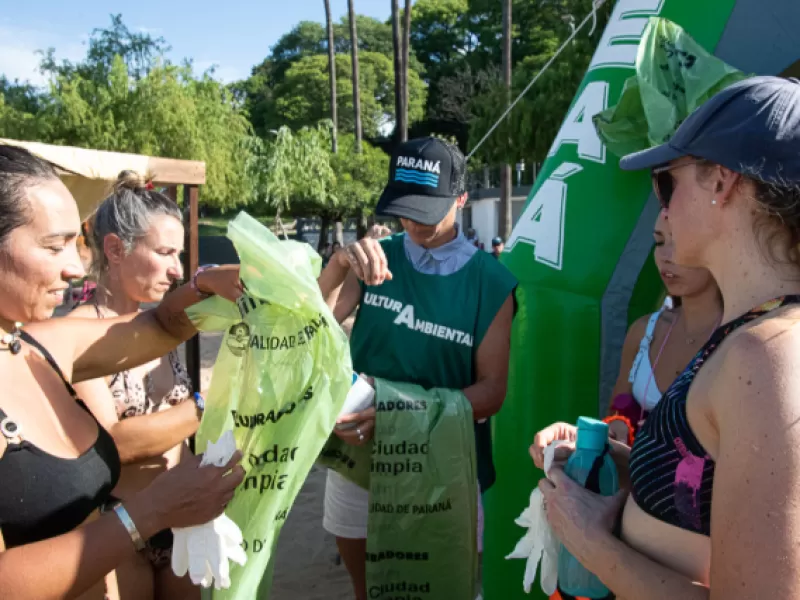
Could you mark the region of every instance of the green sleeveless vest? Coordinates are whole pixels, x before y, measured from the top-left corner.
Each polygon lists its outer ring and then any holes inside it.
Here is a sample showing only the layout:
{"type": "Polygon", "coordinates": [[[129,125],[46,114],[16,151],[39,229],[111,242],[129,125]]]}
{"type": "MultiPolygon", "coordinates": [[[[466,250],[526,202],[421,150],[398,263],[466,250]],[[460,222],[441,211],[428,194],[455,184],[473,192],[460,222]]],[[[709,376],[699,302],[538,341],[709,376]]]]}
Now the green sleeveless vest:
{"type": "MultiPolygon", "coordinates": [[[[361,302],[351,337],[351,351],[353,366],[356,372],[392,381],[411,383],[427,388],[465,389],[475,382],[475,360],[476,352],[488,328],[502,305],[516,286],[516,280],[506,268],[487,253],[478,251],[461,269],[450,275],[432,275],[417,272],[405,254],[404,233],[381,240],[393,278],[379,286],[362,286],[361,302]]],[[[488,422],[475,425],[479,481],[484,492],[494,482],[494,472],[491,459],[491,441],[488,422]]]]}

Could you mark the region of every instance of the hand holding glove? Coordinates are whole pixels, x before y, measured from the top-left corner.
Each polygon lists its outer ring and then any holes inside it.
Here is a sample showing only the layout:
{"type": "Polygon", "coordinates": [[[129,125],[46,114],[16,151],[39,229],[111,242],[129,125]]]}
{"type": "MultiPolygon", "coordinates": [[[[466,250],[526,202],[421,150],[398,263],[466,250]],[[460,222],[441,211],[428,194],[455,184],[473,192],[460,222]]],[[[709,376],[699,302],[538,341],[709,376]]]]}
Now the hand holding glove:
{"type": "MultiPolygon", "coordinates": [[[[172,559],[172,569],[177,576],[182,577],[188,572],[193,583],[208,588],[214,583],[216,589],[227,589],[231,585],[229,560],[232,560],[242,566],[246,563],[246,553],[241,546],[243,539],[241,531],[237,525],[224,514],[203,525],[186,528],[173,528],[174,537],[172,559]]],[[[236,450],[232,432],[229,430],[222,435],[216,444],[210,442],[200,464],[201,468],[207,465],[224,466],[236,450]]]]}

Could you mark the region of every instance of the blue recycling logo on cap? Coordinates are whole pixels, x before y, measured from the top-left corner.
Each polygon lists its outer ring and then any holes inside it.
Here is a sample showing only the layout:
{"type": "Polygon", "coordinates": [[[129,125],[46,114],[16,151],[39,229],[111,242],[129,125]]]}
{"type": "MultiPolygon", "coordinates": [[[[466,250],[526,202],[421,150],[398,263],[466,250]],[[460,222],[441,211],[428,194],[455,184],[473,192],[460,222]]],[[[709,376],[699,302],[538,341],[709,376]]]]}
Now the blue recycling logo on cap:
{"type": "Polygon", "coordinates": [[[412,158],[414,157],[399,156],[397,162],[397,167],[395,173],[395,181],[397,181],[437,188],[439,184],[440,161],[436,161],[412,158]]]}

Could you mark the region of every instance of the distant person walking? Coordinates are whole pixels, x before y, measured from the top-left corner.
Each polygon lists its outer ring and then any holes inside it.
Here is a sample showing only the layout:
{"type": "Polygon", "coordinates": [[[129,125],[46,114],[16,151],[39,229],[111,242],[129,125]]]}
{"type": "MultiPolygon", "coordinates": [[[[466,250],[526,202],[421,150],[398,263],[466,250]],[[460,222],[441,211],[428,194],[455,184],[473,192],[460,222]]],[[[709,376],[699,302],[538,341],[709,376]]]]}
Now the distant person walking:
{"type": "Polygon", "coordinates": [[[494,237],[492,241],[492,249],[491,254],[498,260],[500,256],[504,249],[504,244],[502,238],[498,237],[494,237]]]}

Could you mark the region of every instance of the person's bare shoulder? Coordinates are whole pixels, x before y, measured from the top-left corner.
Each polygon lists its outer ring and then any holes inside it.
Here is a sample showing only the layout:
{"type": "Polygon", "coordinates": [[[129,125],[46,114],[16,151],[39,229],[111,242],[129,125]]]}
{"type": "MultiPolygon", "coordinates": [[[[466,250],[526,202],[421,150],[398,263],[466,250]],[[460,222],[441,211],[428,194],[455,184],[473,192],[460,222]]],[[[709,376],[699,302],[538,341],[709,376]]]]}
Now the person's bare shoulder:
{"type": "Polygon", "coordinates": [[[634,338],[638,340],[642,338],[646,331],[647,325],[651,316],[649,313],[640,317],[634,321],[631,325],[628,330],[628,337],[634,338]]]}
{"type": "Polygon", "coordinates": [[[43,321],[26,324],[24,329],[45,348],[51,353],[68,379],[71,379],[74,356],[75,341],[81,334],[81,328],[79,320],[97,320],[98,317],[94,306],[82,305],[61,317],[53,318],[43,321]]]}
{"type": "Polygon", "coordinates": [[[69,313],[64,316],[67,318],[94,319],[98,319],[97,311],[95,307],[85,304],[77,307],[69,313]]]}
{"type": "Polygon", "coordinates": [[[778,310],[768,318],[760,319],[731,334],[730,339],[719,348],[719,366],[716,372],[715,387],[724,393],[713,395],[719,402],[719,409],[725,408],[731,411],[734,397],[742,401],[742,405],[737,408],[738,414],[769,421],[772,427],[787,425],[781,420],[789,413],[800,413],[800,369],[796,368],[800,360],[800,307],[790,306],[778,310]]]}
{"type": "Polygon", "coordinates": [[[792,305],[775,310],[768,317],[758,319],[731,334],[729,343],[720,347],[723,360],[728,361],[767,361],[776,365],[787,364],[794,366],[800,358],[800,306],[792,305]]]}

